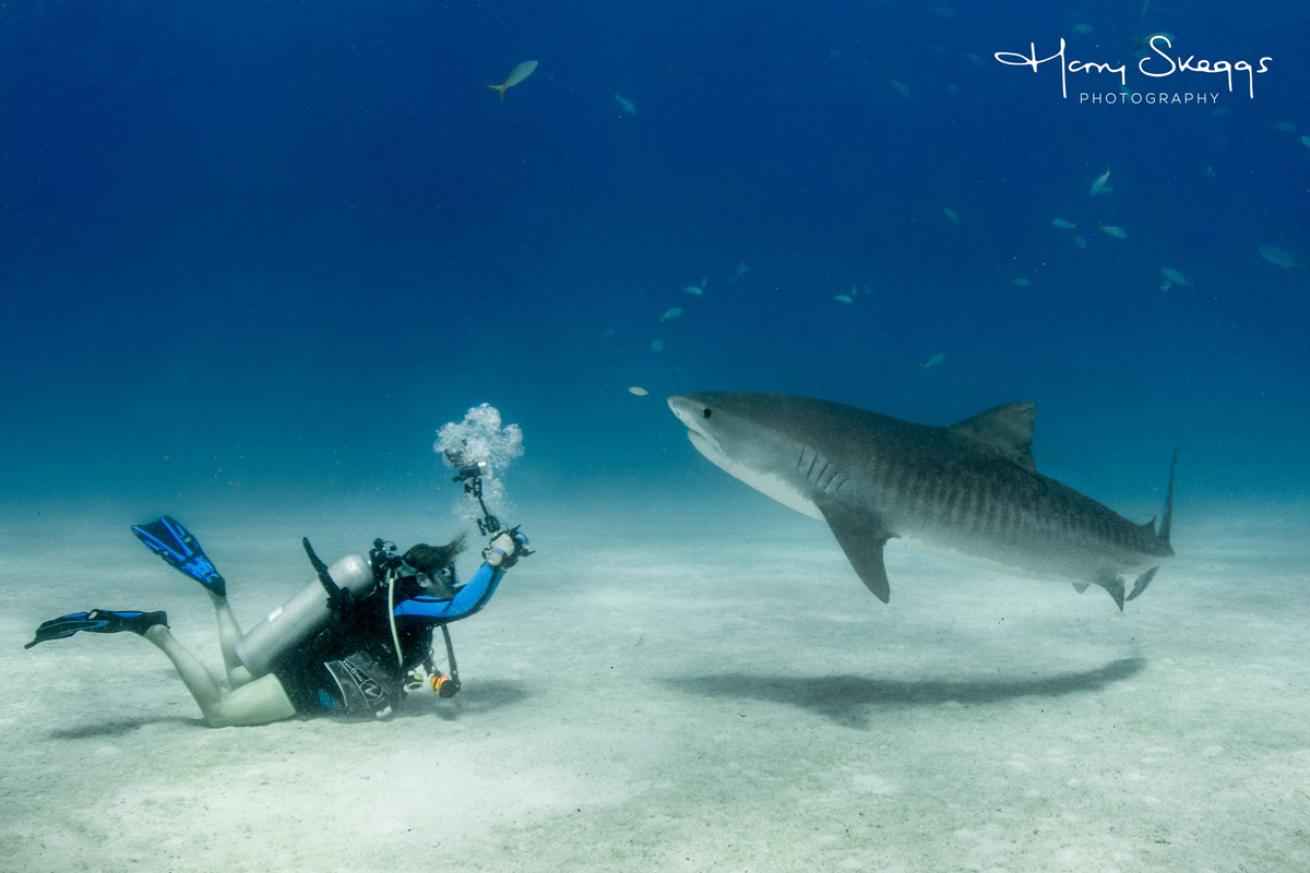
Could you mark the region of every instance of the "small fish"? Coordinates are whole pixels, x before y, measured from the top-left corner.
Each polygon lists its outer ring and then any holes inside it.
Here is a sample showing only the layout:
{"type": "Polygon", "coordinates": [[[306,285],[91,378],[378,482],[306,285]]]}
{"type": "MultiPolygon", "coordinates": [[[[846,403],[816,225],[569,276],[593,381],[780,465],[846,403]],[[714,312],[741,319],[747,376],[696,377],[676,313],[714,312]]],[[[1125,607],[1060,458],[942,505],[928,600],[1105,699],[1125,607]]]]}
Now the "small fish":
{"type": "Polygon", "coordinates": [[[658,338],[651,341],[649,345],[650,351],[654,353],[661,353],[664,349],[664,341],[658,338]]]}
{"type": "Polygon", "coordinates": [[[687,286],[682,289],[685,294],[696,297],[701,297],[705,294],[703,288],[698,286],[687,286]]]}
{"type": "Polygon", "coordinates": [[[490,84],[485,87],[499,92],[500,101],[503,103],[506,90],[519,84],[532,75],[538,66],[538,60],[529,60],[521,63],[516,66],[502,83],[498,85],[490,84]]]}
{"type": "Polygon", "coordinates": [[[649,392],[643,387],[634,385],[627,388],[628,392],[634,396],[641,397],[648,396],[649,392]]]}
{"type": "Polygon", "coordinates": [[[1073,34],[1083,36],[1091,34],[1094,30],[1092,25],[1085,23],[1077,23],[1071,27],[1071,31],[1073,34]]]}
{"type": "Polygon", "coordinates": [[[853,298],[859,295],[859,287],[856,283],[852,283],[849,293],[849,295],[853,298]]]}
{"type": "Polygon", "coordinates": [[[973,65],[981,67],[985,65],[985,62],[981,56],[975,52],[971,52],[966,55],[966,59],[973,65]]]}
{"type": "Polygon", "coordinates": [[[1032,283],[1027,277],[1016,277],[1011,280],[1011,284],[1012,284],[1018,287],[1030,287],[1032,283]]]}
{"type": "Polygon", "coordinates": [[[1213,178],[1215,174],[1214,169],[1212,165],[1207,165],[1202,172],[1202,176],[1208,178],[1213,178]]]}
{"type": "Polygon", "coordinates": [[[1064,231],[1075,229],[1077,225],[1062,218],[1057,217],[1053,219],[1051,223],[1055,228],[1064,231]]]}
{"type": "Polygon", "coordinates": [[[1270,263],[1285,269],[1294,269],[1302,266],[1292,254],[1280,247],[1269,245],[1261,245],[1257,250],[1260,257],[1270,263]]]}
{"type": "Polygon", "coordinates": [[[749,269],[747,265],[744,261],[740,261],[735,270],[735,275],[739,278],[745,275],[749,269]]]}
{"type": "Polygon", "coordinates": [[[630,116],[638,116],[637,108],[633,102],[619,94],[615,93],[613,97],[618,104],[622,112],[630,116]]]}
{"type": "Polygon", "coordinates": [[[897,80],[891,80],[891,85],[901,97],[909,99],[910,95],[910,91],[907,85],[897,80]]]}
{"type": "Polygon", "coordinates": [[[1307,148],[1310,148],[1310,135],[1302,135],[1299,139],[1300,143],[1307,148]]]}
{"type": "Polygon", "coordinates": [[[1108,193],[1113,190],[1108,188],[1107,184],[1112,171],[1108,168],[1105,172],[1094,179],[1089,188],[1089,196],[1093,197],[1103,193],[1108,193]]]}
{"type": "Polygon", "coordinates": [[[1107,225],[1099,225],[1099,228],[1107,235],[1117,239],[1127,239],[1127,233],[1125,229],[1119,226],[1107,225]]]}
{"type": "Polygon", "coordinates": [[[939,352],[934,354],[919,366],[925,369],[933,368],[941,364],[946,358],[946,354],[939,352]]]}
{"type": "Polygon", "coordinates": [[[930,9],[930,12],[939,18],[946,20],[950,20],[954,18],[955,12],[954,8],[947,6],[938,6],[930,9]]]}
{"type": "Polygon", "coordinates": [[[1287,121],[1273,123],[1272,127],[1275,131],[1285,133],[1293,133],[1297,129],[1295,124],[1287,121]]]}
{"type": "Polygon", "coordinates": [[[957,212],[952,208],[943,206],[942,211],[947,220],[956,225],[960,224],[961,220],[957,212]]]}
{"type": "Polygon", "coordinates": [[[854,303],[854,299],[850,296],[846,294],[838,294],[833,297],[833,300],[839,303],[848,305],[854,303]]]}
{"type": "Polygon", "coordinates": [[[1076,235],[1071,239],[1077,248],[1083,249],[1087,248],[1088,242],[1082,235],[1076,235]]]}
{"type": "Polygon", "coordinates": [[[660,317],[660,321],[668,321],[676,319],[683,315],[683,310],[679,307],[675,306],[666,310],[660,317]]]}
{"type": "MultiPolygon", "coordinates": [[[[1185,287],[1191,287],[1190,281],[1176,269],[1167,266],[1160,269],[1161,275],[1167,280],[1166,285],[1170,284],[1185,287]]],[[[1160,290],[1167,290],[1167,288],[1163,288],[1160,290]]]]}

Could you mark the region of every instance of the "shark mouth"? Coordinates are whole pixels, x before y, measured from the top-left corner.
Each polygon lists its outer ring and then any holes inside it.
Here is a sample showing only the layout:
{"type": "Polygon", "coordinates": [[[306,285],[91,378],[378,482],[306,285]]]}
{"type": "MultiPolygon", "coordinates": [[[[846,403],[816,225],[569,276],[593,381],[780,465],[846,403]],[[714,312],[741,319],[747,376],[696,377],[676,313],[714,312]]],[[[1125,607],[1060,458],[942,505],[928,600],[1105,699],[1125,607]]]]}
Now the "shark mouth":
{"type": "Polygon", "coordinates": [[[678,419],[687,427],[689,441],[698,452],[718,468],[767,496],[798,512],[823,521],[823,515],[810,498],[775,473],[754,469],[729,455],[718,440],[705,430],[696,412],[701,407],[690,403],[684,398],[676,396],[669,398],[668,405],[678,419]]]}
{"type": "Polygon", "coordinates": [[[691,443],[700,453],[717,466],[728,471],[727,465],[732,463],[718,441],[705,430],[694,411],[696,407],[685,398],[676,395],[668,398],[667,403],[672,412],[688,430],[688,438],[691,443]]]}

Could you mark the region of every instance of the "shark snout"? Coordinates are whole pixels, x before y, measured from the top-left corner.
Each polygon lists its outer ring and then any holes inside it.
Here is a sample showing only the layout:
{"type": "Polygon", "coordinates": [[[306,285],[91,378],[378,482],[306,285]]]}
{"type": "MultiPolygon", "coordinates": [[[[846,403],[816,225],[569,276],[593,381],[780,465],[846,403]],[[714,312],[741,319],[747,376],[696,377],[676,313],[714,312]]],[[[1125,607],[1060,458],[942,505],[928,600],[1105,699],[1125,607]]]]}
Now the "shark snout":
{"type": "Polygon", "coordinates": [[[714,438],[709,432],[704,423],[703,416],[704,405],[695,398],[687,395],[672,395],[665,399],[671,411],[688,429],[690,437],[695,444],[695,438],[700,437],[714,442],[714,438]]]}
{"type": "Polygon", "coordinates": [[[672,413],[687,427],[692,430],[701,431],[695,415],[696,404],[692,399],[685,395],[671,395],[665,399],[672,413]]]}

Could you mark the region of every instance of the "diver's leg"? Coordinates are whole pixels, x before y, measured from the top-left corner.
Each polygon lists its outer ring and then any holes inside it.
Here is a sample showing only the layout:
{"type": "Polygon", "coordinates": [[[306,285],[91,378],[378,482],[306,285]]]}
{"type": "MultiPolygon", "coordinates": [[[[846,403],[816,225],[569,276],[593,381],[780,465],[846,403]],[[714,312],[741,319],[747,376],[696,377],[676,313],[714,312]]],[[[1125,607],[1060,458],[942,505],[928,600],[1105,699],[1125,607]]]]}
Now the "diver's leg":
{"type": "Polygon", "coordinates": [[[156,625],[145,632],[145,637],[170,659],[184,683],[201,709],[207,723],[213,727],[262,724],[290,717],[295,714],[295,709],[278,679],[270,675],[251,682],[239,689],[224,693],[204,666],[173,637],[166,626],[156,625]]]}
{"type": "Polygon", "coordinates": [[[211,592],[210,597],[216,611],[221,649],[228,681],[234,690],[252,681],[255,677],[242,663],[236,651],[236,646],[242,635],[240,629],[226,597],[211,592]]]}
{"type": "Polygon", "coordinates": [[[213,711],[206,714],[206,721],[212,727],[260,725],[289,718],[297,713],[277,675],[268,674],[224,694],[213,711]]]}

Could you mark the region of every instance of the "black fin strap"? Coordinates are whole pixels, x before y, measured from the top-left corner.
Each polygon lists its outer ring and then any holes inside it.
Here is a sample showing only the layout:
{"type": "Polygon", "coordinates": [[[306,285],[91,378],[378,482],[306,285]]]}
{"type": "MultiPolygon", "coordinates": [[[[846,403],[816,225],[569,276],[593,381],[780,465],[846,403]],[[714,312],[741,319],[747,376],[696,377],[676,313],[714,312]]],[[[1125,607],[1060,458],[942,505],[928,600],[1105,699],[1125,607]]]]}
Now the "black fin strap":
{"type": "Polygon", "coordinates": [[[310,562],[317,574],[318,579],[327,593],[330,600],[335,600],[340,597],[340,588],[331,577],[327,566],[316,553],[307,537],[302,537],[302,544],[310,562]]]}

